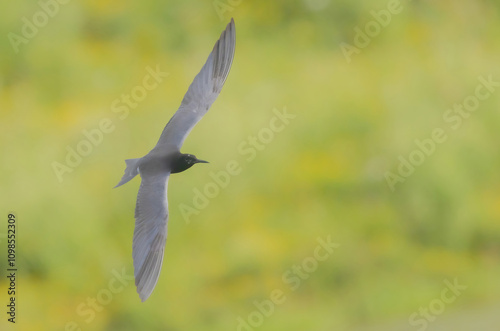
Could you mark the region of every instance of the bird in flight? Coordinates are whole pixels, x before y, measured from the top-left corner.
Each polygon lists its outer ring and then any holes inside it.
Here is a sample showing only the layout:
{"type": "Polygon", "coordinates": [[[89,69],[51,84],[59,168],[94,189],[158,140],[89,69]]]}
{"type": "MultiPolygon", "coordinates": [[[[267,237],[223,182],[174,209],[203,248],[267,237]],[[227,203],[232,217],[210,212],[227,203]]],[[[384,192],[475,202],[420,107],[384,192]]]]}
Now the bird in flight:
{"type": "Polygon", "coordinates": [[[231,68],[235,50],[235,27],[234,20],[233,18],[221,35],[201,70],[194,79],[183,99],[179,108],[165,127],[155,147],[144,157],[125,160],[126,164],[125,172],[121,180],[115,187],[121,186],[140,174],[141,182],[137,198],[135,213],[135,226],[133,240],[133,256],[135,283],[141,301],[145,301],[151,294],[157,283],[162,265],[166,241],[168,213],[167,186],[170,174],[182,172],[188,169],[197,163],[209,163],[189,154],[180,153],[180,149],[185,139],[193,128],[207,112],[220,93],[231,68]]]}

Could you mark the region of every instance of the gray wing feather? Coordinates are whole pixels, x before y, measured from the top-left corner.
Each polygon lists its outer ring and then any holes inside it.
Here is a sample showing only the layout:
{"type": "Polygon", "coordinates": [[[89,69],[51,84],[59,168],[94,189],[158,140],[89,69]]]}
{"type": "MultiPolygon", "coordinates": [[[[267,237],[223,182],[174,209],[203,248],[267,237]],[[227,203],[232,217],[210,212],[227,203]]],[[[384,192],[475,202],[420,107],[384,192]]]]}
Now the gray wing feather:
{"type": "Polygon", "coordinates": [[[168,206],[167,197],[167,186],[169,173],[164,174],[154,175],[141,174],[142,179],[137,199],[135,214],[136,223],[134,232],[133,245],[134,274],[137,291],[142,301],[145,301],[151,294],[158,280],[162,264],[167,233],[168,206]]]}
{"type": "Polygon", "coordinates": [[[205,114],[216,99],[220,93],[229,73],[233,60],[235,48],[235,28],[234,21],[232,18],[231,21],[221,35],[214,47],[206,62],[190,86],[182,101],[180,107],[165,127],[157,144],[154,149],[180,149],[185,139],[192,129],[205,114]]]}

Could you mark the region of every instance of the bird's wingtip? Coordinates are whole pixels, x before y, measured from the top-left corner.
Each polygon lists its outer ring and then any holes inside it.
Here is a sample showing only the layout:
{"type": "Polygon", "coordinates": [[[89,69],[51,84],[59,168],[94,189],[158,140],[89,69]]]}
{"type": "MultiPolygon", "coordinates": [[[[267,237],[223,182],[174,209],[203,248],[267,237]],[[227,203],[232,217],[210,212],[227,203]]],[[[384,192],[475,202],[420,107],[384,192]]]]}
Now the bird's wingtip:
{"type": "Polygon", "coordinates": [[[139,282],[136,281],[136,290],[138,294],[141,301],[141,302],[145,302],[151,295],[156,285],[156,282],[155,285],[149,288],[141,287],[139,283],[139,282]]]}
{"type": "Polygon", "coordinates": [[[136,291],[141,301],[141,302],[145,302],[150,296],[152,293],[152,291],[147,291],[141,286],[140,285],[139,278],[138,280],[137,275],[134,275],[135,279],[136,291]]]}
{"type": "Polygon", "coordinates": [[[226,30],[229,29],[234,29],[235,27],[235,23],[233,18],[231,18],[230,22],[227,24],[226,29],[226,30]]]}
{"type": "Polygon", "coordinates": [[[150,296],[147,296],[138,292],[141,302],[145,302],[149,297],[150,296]]]}
{"type": "Polygon", "coordinates": [[[121,186],[127,182],[123,180],[123,177],[118,184],[113,187],[113,189],[117,188],[121,186]]]}

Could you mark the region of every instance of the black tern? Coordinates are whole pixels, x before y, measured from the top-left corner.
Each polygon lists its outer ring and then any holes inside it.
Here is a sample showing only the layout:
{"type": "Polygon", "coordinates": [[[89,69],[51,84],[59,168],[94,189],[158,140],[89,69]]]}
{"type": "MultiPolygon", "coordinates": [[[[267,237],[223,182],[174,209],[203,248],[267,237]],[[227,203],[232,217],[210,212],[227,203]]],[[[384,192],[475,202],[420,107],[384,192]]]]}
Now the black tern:
{"type": "Polygon", "coordinates": [[[228,75],[233,61],[235,49],[235,30],[234,19],[227,26],[216,43],[206,62],[189,87],[178,109],[165,127],[156,145],[148,154],[141,158],[127,159],[125,172],[121,180],[115,187],[121,186],[140,174],[141,184],[138,193],[135,211],[135,226],[133,240],[133,256],[135,283],[140,299],[144,302],[151,294],[157,283],[162,265],[166,241],[168,213],[167,186],[170,174],[182,172],[188,169],[197,163],[208,163],[190,154],[181,154],[180,149],[185,139],[193,128],[207,112],[220,93],[228,75]]]}

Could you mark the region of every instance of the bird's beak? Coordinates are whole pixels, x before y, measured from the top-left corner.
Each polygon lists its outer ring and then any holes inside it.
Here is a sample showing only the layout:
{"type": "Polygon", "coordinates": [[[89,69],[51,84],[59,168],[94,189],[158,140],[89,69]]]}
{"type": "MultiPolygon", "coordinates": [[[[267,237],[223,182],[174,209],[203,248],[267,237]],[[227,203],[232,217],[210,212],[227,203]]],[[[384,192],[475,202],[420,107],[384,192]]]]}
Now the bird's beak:
{"type": "Polygon", "coordinates": [[[198,159],[197,158],[196,163],[210,163],[208,161],[198,159]]]}

